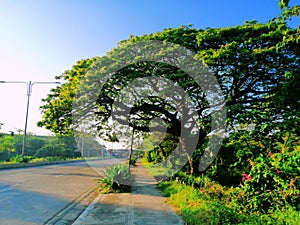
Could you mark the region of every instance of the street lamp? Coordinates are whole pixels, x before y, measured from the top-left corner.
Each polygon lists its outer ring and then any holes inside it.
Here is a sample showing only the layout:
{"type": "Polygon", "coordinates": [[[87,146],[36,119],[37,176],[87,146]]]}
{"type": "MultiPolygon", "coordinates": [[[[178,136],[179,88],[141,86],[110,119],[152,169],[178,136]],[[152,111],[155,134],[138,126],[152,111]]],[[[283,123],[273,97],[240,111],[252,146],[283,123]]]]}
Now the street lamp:
{"type": "Polygon", "coordinates": [[[27,85],[27,103],[26,112],[25,123],[24,134],[23,138],[22,149],[21,156],[23,156],[25,152],[26,137],[27,133],[27,126],[28,118],[29,106],[30,98],[32,91],[32,86],[35,84],[60,84],[60,82],[34,82],[28,81],[30,82],[20,81],[0,81],[0,83],[23,83],[27,85]]]}

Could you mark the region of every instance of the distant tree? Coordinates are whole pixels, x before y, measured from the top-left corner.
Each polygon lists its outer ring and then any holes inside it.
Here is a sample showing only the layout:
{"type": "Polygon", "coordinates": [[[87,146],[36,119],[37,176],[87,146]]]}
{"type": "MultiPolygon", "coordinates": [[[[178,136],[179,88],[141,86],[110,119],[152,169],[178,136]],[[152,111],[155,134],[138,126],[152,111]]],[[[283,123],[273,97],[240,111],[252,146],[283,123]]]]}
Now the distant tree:
{"type": "Polygon", "coordinates": [[[14,143],[14,138],[11,136],[5,135],[1,137],[0,138],[0,151],[4,151],[13,152],[15,151],[14,145],[15,141],[14,143]]]}
{"type": "Polygon", "coordinates": [[[37,157],[52,157],[56,156],[61,157],[66,157],[70,156],[70,149],[68,149],[62,138],[56,137],[51,137],[42,147],[38,149],[34,156],[37,157]]]}
{"type": "MultiPolygon", "coordinates": [[[[26,149],[25,155],[29,155],[31,156],[35,155],[37,151],[41,148],[48,142],[47,138],[41,136],[37,136],[32,134],[29,134],[28,136],[27,134],[26,149]]],[[[23,135],[21,135],[19,139],[20,141],[23,140],[23,135]]]]}

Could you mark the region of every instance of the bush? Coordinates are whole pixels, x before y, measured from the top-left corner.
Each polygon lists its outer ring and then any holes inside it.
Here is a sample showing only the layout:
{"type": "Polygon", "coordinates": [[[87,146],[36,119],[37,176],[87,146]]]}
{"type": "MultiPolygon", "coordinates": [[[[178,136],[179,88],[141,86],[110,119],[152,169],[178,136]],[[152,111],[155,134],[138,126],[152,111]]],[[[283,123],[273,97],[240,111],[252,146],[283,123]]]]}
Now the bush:
{"type": "Polygon", "coordinates": [[[199,191],[199,189],[194,188],[188,185],[180,184],[176,182],[172,181],[173,182],[163,182],[159,184],[160,187],[167,196],[171,196],[167,201],[179,209],[185,222],[190,225],[205,224],[237,224],[242,222],[238,214],[232,209],[223,204],[221,201],[215,200],[204,194],[199,191]]]}
{"type": "Polygon", "coordinates": [[[68,159],[64,157],[55,156],[53,157],[49,157],[35,158],[31,160],[32,163],[41,162],[50,162],[63,161],[68,159]]]}
{"type": "Polygon", "coordinates": [[[204,187],[210,184],[217,183],[213,181],[208,177],[202,174],[203,175],[192,175],[188,173],[180,171],[174,175],[176,181],[181,184],[184,184],[192,186],[196,188],[204,187]]]}
{"type": "MultiPolygon", "coordinates": [[[[233,164],[229,165],[227,172],[218,173],[226,168],[219,165],[212,165],[205,175],[193,175],[181,171],[177,173],[167,182],[161,182],[159,185],[162,190],[169,198],[169,202],[178,208],[187,224],[251,224],[255,225],[266,224],[275,224],[282,225],[295,224],[300,224],[300,166],[300,142],[299,138],[290,134],[288,134],[282,137],[282,141],[275,141],[268,148],[261,144],[258,154],[246,160],[241,164],[236,166],[233,164]],[[226,173],[234,175],[239,174],[240,186],[232,187],[237,182],[224,182],[228,177],[226,173]],[[222,184],[225,184],[229,186],[222,185],[215,180],[222,180],[222,184]]],[[[246,156],[239,161],[244,161],[246,156]]]]}
{"type": "Polygon", "coordinates": [[[34,159],[34,157],[30,156],[23,156],[17,155],[14,157],[10,158],[10,162],[15,163],[28,163],[34,159]]]}
{"type": "Polygon", "coordinates": [[[106,166],[106,170],[103,173],[104,177],[96,181],[99,183],[99,189],[101,193],[122,192],[129,192],[131,189],[131,185],[134,179],[134,177],[132,173],[128,170],[128,166],[119,164],[120,165],[114,165],[107,167],[106,166]]]}
{"type": "Polygon", "coordinates": [[[189,175],[185,181],[183,178],[183,173],[179,173],[182,177],[176,181],[165,181],[159,183],[159,187],[168,198],[168,202],[178,208],[183,218],[187,224],[230,224],[259,225],[263,224],[286,225],[294,225],[299,224],[300,218],[300,213],[295,208],[288,206],[283,206],[282,208],[274,210],[270,213],[253,212],[248,208],[249,206],[244,201],[243,205],[238,201],[248,195],[243,192],[243,187],[229,188],[212,181],[208,178],[204,176],[194,177],[194,181],[189,175]],[[197,183],[201,188],[197,188],[182,183],[185,182],[197,183]]]}
{"type": "Polygon", "coordinates": [[[132,156],[130,159],[130,163],[129,161],[130,166],[136,166],[137,158],[136,156],[132,156]]]}
{"type": "Polygon", "coordinates": [[[231,209],[216,201],[200,200],[202,201],[198,201],[198,205],[194,203],[195,204],[191,207],[186,207],[182,209],[183,214],[184,214],[183,218],[187,221],[187,224],[195,225],[212,224],[240,224],[241,222],[239,215],[236,213],[231,209]]]}
{"type": "Polygon", "coordinates": [[[248,174],[244,173],[243,178],[244,182],[242,186],[242,189],[245,193],[241,204],[247,207],[247,209],[253,212],[257,211],[263,213],[270,213],[273,211],[288,205],[299,208],[300,196],[300,182],[299,178],[300,170],[299,164],[300,160],[300,155],[298,151],[292,151],[294,152],[276,153],[270,153],[268,157],[260,157],[250,163],[252,167],[248,174]]]}
{"type": "Polygon", "coordinates": [[[230,208],[234,208],[238,207],[237,202],[237,197],[241,195],[242,191],[237,188],[235,188],[231,187],[231,188],[224,186],[220,184],[215,181],[211,180],[208,176],[203,174],[199,175],[191,175],[184,172],[177,172],[176,177],[171,179],[175,179],[175,181],[179,184],[187,185],[197,189],[198,192],[202,199],[209,200],[218,200],[222,201],[225,205],[232,207],[230,208]]]}
{"type": "Polygon", "coordinates": [[[146,152],[146,158],[148,162],[158,163],[162,161],[163,160],[159,153],[158,147],[155,148],[150,150],[146,152]]]}
{"type": "Polygon", "coordinates": [[[255,225],[260,225],[264,224],[269,225],[298,225],[300,221],[300,213],[294,209],[290,207],[286,207],[275,211],[270,214],[243,214],[242,216],[244,222],[240,224],[243,225],[250,225],[248,224],[255,225]]]}

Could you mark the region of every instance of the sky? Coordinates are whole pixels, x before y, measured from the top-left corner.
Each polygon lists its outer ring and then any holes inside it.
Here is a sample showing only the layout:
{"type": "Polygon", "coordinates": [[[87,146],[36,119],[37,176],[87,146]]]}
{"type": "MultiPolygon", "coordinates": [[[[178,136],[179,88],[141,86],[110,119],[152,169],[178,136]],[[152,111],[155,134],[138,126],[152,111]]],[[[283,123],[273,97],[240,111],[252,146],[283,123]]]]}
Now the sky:
{"type": "MultiPolygon", "coordinates": [[[[280,13],[276,0],[184,0],[126,0],[4,0],[0,0],[0,81],[48,82],[55,81],[54,77],[63,73],[63,71],[69,69],[79,60],[103,55],[117,45],[119,41],[126,39],[131,35],[140,35],[158,32],[166,28],[172,28],[192,24],[195,28],[222,27],[241,25],[247,20],[257,20],[261,22],[266,22],[280,13]]],[[[27,99],[26,93],[27,85],[23,83],[0,83],[0,121],[3,125],[0,132],[16,131],[20,128],[24,131],[27,99]]],[[[39,108],[42,104],[41,99],[46,97],[50,89],[56,86],[55,84],[34,84],[30,100],[27,131],[35,134],[46,135],[52,133],[36,126],[37,121],[41,120],[41,113],[39,108]]],[[[296,3],[300,0],[293,0],[292,3],[296,3]]]]}

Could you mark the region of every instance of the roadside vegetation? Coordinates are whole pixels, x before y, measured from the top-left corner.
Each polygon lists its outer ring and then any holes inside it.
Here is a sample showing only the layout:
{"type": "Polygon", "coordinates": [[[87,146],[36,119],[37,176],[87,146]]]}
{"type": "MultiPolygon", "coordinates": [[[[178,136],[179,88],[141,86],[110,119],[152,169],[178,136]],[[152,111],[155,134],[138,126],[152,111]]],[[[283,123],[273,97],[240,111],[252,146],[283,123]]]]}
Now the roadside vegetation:
{"type": "Polygon", "coordinates": [[[19,164],[30,163],[35,164],[33,163],[47,162],[66,161],[77,160],[81,160],[84,158],[80,157],[76,157],[69,158],[56,156],[50,157],[41,157],[39,158],[31,156],[23,156],[17,155],[15,156],[10,158],[9,160],[3,161],[0,162],[0,165],[4,165],[19,164]]]}
{"type": "MultiPolygon", "coordinates": [[[[300,144],[299,139],[291,138],[288,145],[286,136],[284,141],[276,143],[275,149],[266,156],[251,157],[248,161],[250,167],[239,166],[241,171],[230,170],[222,171],[217,171],[215,166],[210,167],[206,172],[197,174],[191,174],[184,169],[165,180],[159,182],[159,186],[161,190],[168,197],[168,203],[174,205],[185,221],[189,224],[278,224],[282,225],[287,224],[299,224],[300,218],[300,194],[299,190],[300,150],[300,144]],[[237,179],[230,183],[230,178],[234,175],[237,179]]],[[[142,161],[153,175],[159,177],[162,171],[152,168],[146,157],[142,161]]],[[[227,166],[236,168],[236,161],[227,166]]],[[[222,160],[221,154],[215,161],[222,160]]],[[[245,156],[241,153],[240,157],[245,156]]]]}
{"type": "Polygon", "coordinates": [[[83,155],[79,148],[78,150],[77,144],[73,136],[62,136],[58,135],[54,136],[37,136],[29,133],[27,136],[24,155],[21,155],[23,142],[23,134],[8,134],[0,133],[0,164],[9,164],[32,163],[47,162],[69,160],[75,160],[86,158],[103,157],[104,150],[103,146],[97,145],[92,142],[89,143],[86,138],[85,148],[83,152],[83,155]]]}

